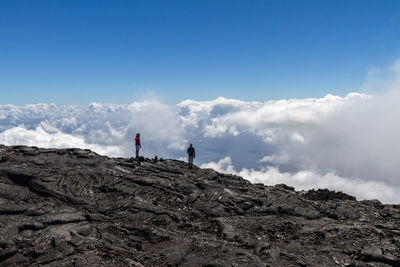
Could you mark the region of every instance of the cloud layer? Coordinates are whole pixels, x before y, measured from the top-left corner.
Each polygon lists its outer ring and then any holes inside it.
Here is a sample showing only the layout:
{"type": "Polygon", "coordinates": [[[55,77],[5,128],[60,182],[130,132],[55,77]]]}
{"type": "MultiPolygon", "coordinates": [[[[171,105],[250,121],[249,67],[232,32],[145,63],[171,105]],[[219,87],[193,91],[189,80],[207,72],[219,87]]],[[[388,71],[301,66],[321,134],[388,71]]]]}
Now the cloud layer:
{"type": "Polygon", "coordinates": [[[147,158],[152,156],[179,158],[185,157],[185,151],[189,142],[194,144],[197,154],[196,163],[205,167],[211,167],[224,172],[238,174],[252,181],[268,184],[284,183],[303,189],[326,187],[347,192],[359,198],[377,198],[384,202],[400,203],[400,196],[395,194],[400,191],[400,167],[397,161],[400,157],[400,143],[397,139],[400,134],[399,104],[400,95],[396,89],[380,95],[353,93],[343,97],[328,95],[323,98],[295,99],[260,102],[250,102],[221,98],[209,101],[186,100],[172,107],[156,100],[150,100],[123,105],[93,103],[87,106],[57,106],[53,104],[40,104],[20,106],[0,105],[0,143],[10,145],[23,144],[47,147],[76,147],[89,148],[101,154],[127,157],[134,156],[133,139],[137,131],[141,133],[143,145],[142,152],[147,158]]]}

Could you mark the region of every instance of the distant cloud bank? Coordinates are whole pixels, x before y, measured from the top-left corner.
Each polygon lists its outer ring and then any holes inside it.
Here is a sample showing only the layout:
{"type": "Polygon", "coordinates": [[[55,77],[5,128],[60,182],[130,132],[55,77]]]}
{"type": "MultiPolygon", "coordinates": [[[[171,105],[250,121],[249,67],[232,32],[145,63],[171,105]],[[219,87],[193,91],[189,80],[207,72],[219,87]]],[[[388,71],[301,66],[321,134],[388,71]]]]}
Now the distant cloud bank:
{"type": "Polygon", "coordinates": [[[189,142],[193,143],[197,153],[195,163],[204,167],[211,167],[219,171],[240,175],[252,181],[268,184],[285,183],[298,189],[325,188],[347,192],[361,199],[377,198],[386,203],[400,203],[400,170],[400,143],[397,139],[400,135],[400,104],[400,94],[395,89],[379,95],[353,93],[343,97],[328,95],[322,98],[295,99],[260,102],[248,102],[220,97],[215,100],[202,102],[190,100],[183,101],[175,106],[167,105],[156,100],[150,100],[123,105],[93,103],[87,106],[57,106],[53,104],[35,104],[22,106],[0,105],[0,143],[8,145],[24,144],[45,147],[75,147],[88,148],[105,155],[129,157],[134,155],[133,140],[136,133],[141,132],[143,147],[142,152],[146,157],[183,158],[189,142]]]}

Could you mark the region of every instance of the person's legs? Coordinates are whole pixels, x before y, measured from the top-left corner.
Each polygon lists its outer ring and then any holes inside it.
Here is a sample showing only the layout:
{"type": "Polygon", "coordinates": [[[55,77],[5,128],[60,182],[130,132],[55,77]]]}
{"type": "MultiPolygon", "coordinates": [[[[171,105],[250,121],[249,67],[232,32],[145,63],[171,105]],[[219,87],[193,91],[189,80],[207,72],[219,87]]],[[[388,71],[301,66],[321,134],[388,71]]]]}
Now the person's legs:
{"type": "Polygon", "coordinates": [[[140,157],[139,156],[139,154],[140,146],[136,145],[136,158],[140,157]]]}
{"type": "Polygon", "coordinates": [[[189,168],[192,169],[193,161],[193,156],[189,156],[189,168]]]}

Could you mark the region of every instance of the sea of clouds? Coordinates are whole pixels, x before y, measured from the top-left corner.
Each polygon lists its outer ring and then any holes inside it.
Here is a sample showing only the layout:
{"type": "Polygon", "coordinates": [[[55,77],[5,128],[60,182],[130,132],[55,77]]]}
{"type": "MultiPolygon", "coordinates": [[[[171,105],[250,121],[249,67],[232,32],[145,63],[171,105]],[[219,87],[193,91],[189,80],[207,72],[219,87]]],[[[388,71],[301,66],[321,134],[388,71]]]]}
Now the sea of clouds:
{"type": "Polygon", "coordinates": [[[377,198],[384,202],[400,203],[400,163],[400,144],[399,93],[393,91],[382,95],[350,94],[345,97],[329,95],[323,98],[295,99],[260,102],[250,102],[221,98],[210,101],[198,101],[186,100],[174,106],[168,105],[156,100],[150,100],[124,105],[103,104],[93,103],[87,106],[57,106],[53,104],[36,104],[20,106],[0,105],[0,143],[8,145],[21,144],[44,147],[72,147],[89,148],[103,155],[129,157],[134,156],[134,137],[137,132],[142,133],[142,154],[148,157],[186,159],[186,149],[189,143],[193,143],[197,152],[196,163],[204,167],[210,167],[222,172],[240,175],[253,182],[259,182],[271,185],[283,183],[293,186],[297,189],[326,188],[343,191],[362,199],[377,198]]]}
{"type": "Polygon", "coordinates": [[[375,73],[369,74],[365,87],[385,87],[384,91],[376,93],[351,93],[344,97],[329,95],[319,98],[276,100],[261,102],[251,102],[223,98],[207,101],[186,100],[176,105],[169,105],[153,99],[122,105],[93,103],[87,106],[58,106],[54,104],[0,105],[0,143],[8,145],[22,144],[31,146],[63,148],[68,147],[88,148],[104,155],[122,157],[134,156],[134,136],[140,131],[142,142],[142,155],[186,160],[186,149],[191,142],[196,149],[195,163],[203,167],[209,167],[221,172],[237,174],[251,181],[271,185],[283,183],[293,186],[298,190],[316,188],[326,188],[343,191],[362,199],[378,199],[386,203],[400,203],[400,117],[400,78],[400,65],[398,61],[391,69],[394,74],[392,79],[381,81],[375,73]]]}

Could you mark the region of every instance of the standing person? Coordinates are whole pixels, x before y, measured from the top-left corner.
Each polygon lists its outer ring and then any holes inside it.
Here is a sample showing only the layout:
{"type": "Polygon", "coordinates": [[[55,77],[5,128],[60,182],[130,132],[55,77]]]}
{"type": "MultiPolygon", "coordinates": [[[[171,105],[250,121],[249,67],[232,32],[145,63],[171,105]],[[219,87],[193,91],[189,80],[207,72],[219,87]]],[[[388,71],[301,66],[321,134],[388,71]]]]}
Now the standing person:
{"type": "Polygon", "coordinates": [[[138,132],[135,138],[136,155],[136,158],[140,157],[139,156],[139,151],[141,147],[140,139],[140,135],[138,132]]]}
{"type": "Polygon", "coordinates": [[[189,165],[189,169],[192,169],[193,165],[193,160],[195,157],[195,150],[193,146],[192,145],[191,143],[188,149],[187,148],[188,159],[189,165]]]}

